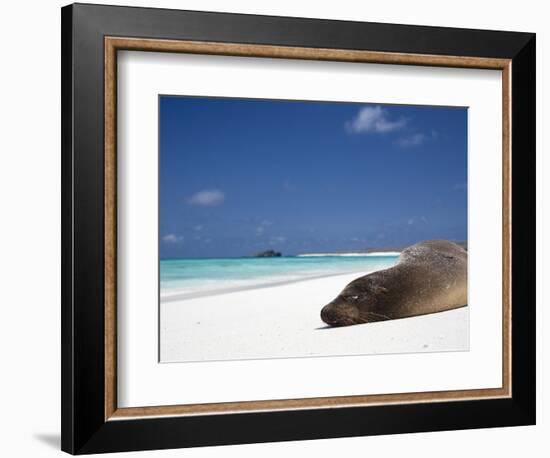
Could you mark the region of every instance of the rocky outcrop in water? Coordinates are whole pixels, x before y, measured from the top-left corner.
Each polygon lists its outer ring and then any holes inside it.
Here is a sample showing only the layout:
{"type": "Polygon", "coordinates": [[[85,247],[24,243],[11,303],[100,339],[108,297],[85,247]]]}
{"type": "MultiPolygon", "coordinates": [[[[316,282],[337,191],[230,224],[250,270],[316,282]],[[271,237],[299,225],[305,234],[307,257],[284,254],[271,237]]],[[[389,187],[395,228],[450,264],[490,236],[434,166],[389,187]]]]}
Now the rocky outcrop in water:
{"type": "Polygon", "coordinates": [[[279,252],[277,252],[273,250],[267,250],[255,254],[254,257],[280,257],[283,255],[279,252]]]}

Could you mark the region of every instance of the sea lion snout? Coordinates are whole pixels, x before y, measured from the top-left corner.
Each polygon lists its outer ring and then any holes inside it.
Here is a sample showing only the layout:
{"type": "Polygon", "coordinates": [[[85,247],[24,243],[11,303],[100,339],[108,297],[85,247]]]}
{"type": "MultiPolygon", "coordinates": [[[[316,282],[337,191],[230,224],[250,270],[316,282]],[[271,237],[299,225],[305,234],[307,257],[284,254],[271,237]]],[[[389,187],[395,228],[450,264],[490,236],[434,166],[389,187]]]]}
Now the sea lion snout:
{"type": "Polygon", "coordinates": [[[340,301],[337,299],[323,307],[321,311],[321,317],[322,321],[331,326],[345,326],[362,323],[359,311],[357,307],[344,301],[340,301]]]}

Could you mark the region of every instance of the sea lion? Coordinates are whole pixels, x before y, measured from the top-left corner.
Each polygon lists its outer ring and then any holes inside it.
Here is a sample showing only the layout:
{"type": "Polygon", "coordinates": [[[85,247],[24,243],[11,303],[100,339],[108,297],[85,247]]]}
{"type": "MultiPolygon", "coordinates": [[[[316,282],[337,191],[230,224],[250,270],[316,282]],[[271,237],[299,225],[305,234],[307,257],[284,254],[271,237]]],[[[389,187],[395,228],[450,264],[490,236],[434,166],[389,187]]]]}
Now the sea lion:
{"type": "Polygon", "coordinates": [[[443,240],[422,241],[403,250],[397,264],[390,268],[374,272],[356,279],[349,283],[339,295],[321,310],[321,319],[327,324],[333,326],[343,326],[416,316],[458,308],[467,304],[467,252],[457,244],[443,240]]]}

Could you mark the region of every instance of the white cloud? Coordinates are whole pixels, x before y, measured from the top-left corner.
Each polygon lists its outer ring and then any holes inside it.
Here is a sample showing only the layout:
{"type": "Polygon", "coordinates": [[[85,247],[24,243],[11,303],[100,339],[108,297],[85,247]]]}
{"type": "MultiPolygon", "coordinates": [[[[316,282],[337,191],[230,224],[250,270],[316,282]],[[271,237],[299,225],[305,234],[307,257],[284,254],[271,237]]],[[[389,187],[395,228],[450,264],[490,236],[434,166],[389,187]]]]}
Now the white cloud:
{"type": "Polygon", "coordinates": [[[202,225],[195,225],[193,229],[196,231],[202,231],[202,230],[204,226],[202,225]]]}
{"type": "Polygon", "coordinates": [[[173,233],[169,233],[171,234],[164,235],[162,238],[163,242],[168,243],[180,243],[185,238],[182,236],[180,236],[173,233]]]}
{"type": "Polygon", "coordinates": [[[269,243],[272,245],[283,243],[286,241],[286,237],[282,236],[275,236],[270,238],[269,243]]]}
{"type": "Polygon", "coordinates": [[[347,130],[352,133],[385,133],[398,130],[404,127],[407,122],[404,118],[396,119],[390,119],[386,110],[379,106],[372,107],[368,106],[360,109],[355,118],[347,122],[346,125],[347,130]]]}
{"type": "Polygon", "coordinates": [[[426,138],[424,134],[420,133],[414,133],[414,134],[397,139],[395,142],[396,145],[404,148],[418,146],[424,143],[426,138]]]}
{"type": "Polygon", "coordinates": [[[221,204],[225,201],[225,196],[223,192],[214,188],[213,190],[203,190],[196,193],[190,196],[187,201],[188,204],[202,206],[216,206],[221,204]]]}

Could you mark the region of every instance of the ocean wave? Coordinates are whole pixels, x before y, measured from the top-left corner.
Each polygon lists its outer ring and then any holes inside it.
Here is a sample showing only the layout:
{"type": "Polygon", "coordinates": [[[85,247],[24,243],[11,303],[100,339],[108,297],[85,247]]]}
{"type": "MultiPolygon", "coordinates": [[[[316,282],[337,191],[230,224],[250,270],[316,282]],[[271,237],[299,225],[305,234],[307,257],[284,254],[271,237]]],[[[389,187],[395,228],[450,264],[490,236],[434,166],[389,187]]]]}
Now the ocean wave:
{"type": "Polygon", "coordinates": [[[388,257],[399,256],[401,252],[394,251],[390,252],[380,252],[358,253],[310,253],[300,254],[296,257],[388,257]]]}

